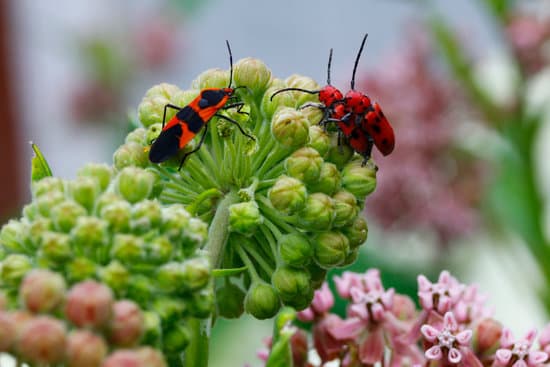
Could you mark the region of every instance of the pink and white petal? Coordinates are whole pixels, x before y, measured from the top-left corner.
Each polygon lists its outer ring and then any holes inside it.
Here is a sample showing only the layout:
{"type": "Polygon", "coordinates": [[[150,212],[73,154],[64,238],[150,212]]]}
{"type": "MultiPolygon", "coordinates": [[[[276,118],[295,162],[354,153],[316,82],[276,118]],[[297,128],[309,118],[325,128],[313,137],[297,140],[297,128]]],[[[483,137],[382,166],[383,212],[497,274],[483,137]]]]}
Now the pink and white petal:
{"type": "Polygon", "coordinates": [[[349,299],[350,295],[349,290],[350,292],[351,280],[351,272],[344,272],[341,277],[337,276],[333,277],[336,287],[336,289],[338,293],[342,298],[349,299]]]}
{"type": "Polygon", "coordinates": [[[372,315],[374,320],[378,322],[382,321],[384,317],[385,311],[383,307],[379,302],[372,304],[371,309],[372,315]]]}
{"type": "Polygon", "coordinates": [[[525,340],[530,344],[528,345],[532,345],[535,339],[537,334],[537,330],[533,328],[534,329],[531,329],[525,334],[524,339],[525,340]]]}
{"type": "Polygon", "coordinates": [[[469,308],[467,304],[463,301],[459,301],[455,306],[453,309],[453,312],[458,322],[462,323],[468,320],[468,312],[469,308]]]}
{"type": "Polygon", "coordinates": [[[462,359],[462,353],[456,348],[453,347],[449,349],[448,354],[448,361],[455,364],[459,363],[462,359]]]}
{"type": "Polygon", "coordinates": [[[384,338],[383,333],[381,328],[377,328],[379,329],[369,334],[362,344],[359,347],[359,358],[363,364],[371,365],[381,361],[383,356],[384,350],[384,338]]]}
{"type": "Polygon", "coordinates": [[[326,281],[321,288],[315,292],[313,300],[311,306],[317,313],[322,314],[327,312],[333,307],[334,303],[334,298],[332,293],[326,281]]]}
{"type": "Polygon", "coordinates": [[[418,295],[419,301],[421,305],[424,310],[429,310],[433,309],[433,296],[431,293],[425,292],[420,293],[419,291],[418,295]]]}
{"type": "Polygon", "coordinates": [[[391,288],[386,291],[387,292],[382,293],[381,297],[381,301],[384,306],[388,309],[391,309],[393,305],[393,301],[395,293],[395,289],[393,288],[391,288]]]}
{"type": "Polygon", "coordinates": [[[365,322],[369,320],[369,314],[367,308],[364,303],[358,303],[356,304],[352,304],[348,306],[348,316],[353,317],[359,318],[363,320],[365,320],[365,322]]]}
{"type": "Polygon", "coordinates": [[[548,355],[546,352],[540,351],[532,351],[528,353],[527,361],[529,366],[537,366],[537,365],[545,363],[548,359],[548,355]]]}
{"type": "Polygon", "coordinates": [[[468,345],[472,337],[472,330],[468,329],[458,333],[455,337],[459,344],[464,345],[468,345]]]}
{"type": "Polygon", "coordinates": [[[352,340],[356,338],[360,333],[366,330],[366,325],[361,319],[357,318],[351,318],[342,321],[335,325],[331,325],[328,331],[335,339],[342,340],[352,340]]]}
{"type": "Polygon", "coordinates": [[[430,291],[432,287],[432,283],[423,275],[419,275],[417,278],[419,293],[422,292],[428,292],[430,291]]]}
{"type": "Polygon", "coordinates": [[[352,286],[349,290],[349,294],[351,299],[353,303],[363,303],[366,298],[366,292],[361,288],[352,286]]]}
{"type": "Polygon", "coordinates": [[[540,336],[539,337],[539,342],[542,347],[544,347],[550,344],[550,323],[546,325],[545,326],[541,332],[540,336]]]}
{"type": "Polygon", "coordinates": [[[446,312],[444,316],[444,328],[449,329],[447,330],[455,331],[458,329],[458,325],[453,313],[451,312],[446,312]]]}
{"type": "Polygon", "coordinates": [[[430,360],[438,360],[442,358],[442,352],[440,346],[436,345],[435,345],[425,351],[425,357],[430,360]]]}
{"type": "Polygon", "coordinates": [[[427,341],[434,342],[439,334],[440,334],[440,330],[436,329],[430,325],[426,324],[421,326],[420,330],[424,337],[427,341]]]}
{"type": "Polygon", "coordinates": [[[442,314],[443,314],[449,311],[451,307],[451,299],[447,296],[441,296],[438,301],[437,307],[437,311],[442,314]]]}
{"type": "Polygon", "coordinates": [[[309,307],[301,311],[297,312],[297,317],[300,321],[305,322],[309,322],[313,321],[314,317],[314,313],[312,309],[309,307]]]}
{"type": "Polygon", "coordinates": [[[440,274],[438,279],[438,283],[442,285],[452,285],[452,280],[453,278],[447,270],[443,270],[440,274]]]}
{"type": "Polygon", "coordinates": [[[516,361],[512,366],[513,367],[528,367],[527,363],[522,359],[520,359],[516,361]]]}
{"type": "Polygon", "coordinates": [[[507,348],[513,345],[514,343],[514,338],[512,333],[510,329],[506,328],[503,328],[500,342],[501,343],[501,347],[506,348],[507,348]]]}
{"type": "Polygon", "coordinates": [[[507,349],[498,349],[495,354],[495,359],[498,363],[502,365],[506,365],[510,360],[512,356],[512,351],[507,349]]]}

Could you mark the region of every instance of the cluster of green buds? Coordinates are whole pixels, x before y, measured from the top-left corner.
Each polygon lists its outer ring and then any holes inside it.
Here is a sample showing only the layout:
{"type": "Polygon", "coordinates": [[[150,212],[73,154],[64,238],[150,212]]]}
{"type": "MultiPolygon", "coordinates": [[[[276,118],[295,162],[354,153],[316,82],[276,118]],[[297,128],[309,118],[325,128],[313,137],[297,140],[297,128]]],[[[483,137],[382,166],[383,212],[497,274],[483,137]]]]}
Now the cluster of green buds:
{"type": "MultiPolygon", "coordinates": [[[[89,164],[80,169],[74,181],[51,177],[37,178],[32,184],[32,201],[23,208],[23,216],[4,225],[0,232],[0,291],[4,293],[5,309],[17,309],[27,292],[24,279],[27,274],[36,274],[37,269],[50,269],[58,274],[52,282],[59,290],[79,284],[83,287],[93,281],[104,283],[104,298],[125,299],[133,303],[116,303],[100,312],[94,311],[94,317],[102,317],[101,326],[113,313],[115,326],[111,328],[108,341],[117,345],[134,345],[137,339],[127,340],[128,332],[116,327],[117,312],[139,311],[139,317],[132,322],[139,324],[139,343],[161,349],[167,359],[177,358],[189,342],[191,331],[190,323],[197,318],[208,318],[215,307],[211,266],[201,249],[207,238],[207,224],[189,213],[182,205],[163,206],[157,197],[162,190],[160,177],[154,171],[133,166],[118,169],[102,164],[89,164]]],[[[88,317],[88,309],[72,308],[71,296],[78,289],[82,291],[77,298],[90,301],[90,290],[73,287],[65,303],[66,316],[75,326],[87,326],[90,320],[76,321],[88,317]]],[[[48,297],[50,302],[57,302],[57,298],[48,297]]],[[[41,306],[32,311],[41,312],[41,306]]],[[[25,302],[27,308],[32,304],[25,302]]]]}
{"type": "Polygon", "coordinates": [[[114,295],[110,288],[103,284],[92,280],[83,281],[75,284],[68,291],[65,279],[60,275],[45,269],[33,269],[27,273],[18,288],[18,308],[9,310],[2,309],[8,306],[5,296],[0,297],[5,301],[0,307],[0,352],[10,353],[17,361],[39,366],[48,365],[63,365],[71,367],[83,367],[118,366],[129,365],[118,362],[120,355],[130,356],[136,363],[131,365],[138,367],[167,367],[166,362],[161,352],[151,347],[140,347],[139,344],[145,332],[144,313],[135,302],[128,300],[115,300],[114,295]]]}
{"type": "MultiPolygon", "coordinates": [[[[289,87],[308,89],[320,89],[312,78],[294,75],[285,80],[274,78],[264,62],[247,57],[234,65],[232,86],[241,87],[234,92],[245,107],[240,111],[233,107],[219,112],[237,121],[255,140],[246,137],[227,121],[215,117],[208,121],[208,132],[200,149],[186,160],[182,168],[178,170],[181,156],[196,147],[196,140],[181,150],[180,155],[160,165],[149,163],[146,149],[162,130],[162,119],[166,104],[185,106],[204,88],[223,88],[229,85],[229,70],[209,69],[192,81],[190,90],[182,90],[173,85],[163,84],[152,87],[145,95],[139,107],[135,130],[130,133],[114,157],[116,168],[135,166],[154,170],[161,179],[159,199],[164,205],[184,205],[190,213],[209,223],[209,238],[206,249],[215,272],[220,278],[216,285],[217,315],[230,318],[238,317],[245,311],[260,319],[273,317],[284,304],[300,310],[308,306],[315,290],[322,284],[329,269],[345,266],[354,261],[367,236],[367,224],[361,214],[365,199],[376,187],[376,166],[371,162],[363,167],[360,159],[346,143],[338,144],[337,133],[318,126],[323,114],[316,108],[299,108],[306,102],[318,102],[318,96],[291,91],[272,96],[278,90],[289,87]]],[[[167,110],[166,121],[174,116],[175,111],[167,110]]]]}

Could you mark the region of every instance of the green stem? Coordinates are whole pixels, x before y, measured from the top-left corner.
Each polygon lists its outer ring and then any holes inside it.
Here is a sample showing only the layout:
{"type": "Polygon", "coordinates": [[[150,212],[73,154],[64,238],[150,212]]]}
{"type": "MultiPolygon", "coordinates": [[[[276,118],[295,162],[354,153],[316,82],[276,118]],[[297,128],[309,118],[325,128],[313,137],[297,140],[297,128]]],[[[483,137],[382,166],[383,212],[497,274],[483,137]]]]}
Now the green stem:
{"type": "Polygon", "coordinates": [[[201,203],[208,199],[219,197],[223,194],[218,190],[219,189],[213,188],[208,190],[207,190],[202,193],[196,197],[194,201],[186,208],[189,213],[193,215],[196,215],[197,208],[199,207],[201,203]]]}
{"type": "Polygon", "coordinates": [[[183,362],[183,366],[188,367],[208,367],[209,345],[209,341],[211,325],[211,319],[202,320],[200,319],[192,318],[187,321],[192,333],[191,342],[184,353],[183,362]]]}
{"type": "Polygon", "coordinates": [[[215,269],[219,267],[223,258],[224,249],[229,235],[229,206],[239,201],[239,196],[234,192],[232,191],[227,193],[224,199],[219,203],[214,217],[209,228],[208,241],[205,247],[209,254],[212,268],[215,269]]]}

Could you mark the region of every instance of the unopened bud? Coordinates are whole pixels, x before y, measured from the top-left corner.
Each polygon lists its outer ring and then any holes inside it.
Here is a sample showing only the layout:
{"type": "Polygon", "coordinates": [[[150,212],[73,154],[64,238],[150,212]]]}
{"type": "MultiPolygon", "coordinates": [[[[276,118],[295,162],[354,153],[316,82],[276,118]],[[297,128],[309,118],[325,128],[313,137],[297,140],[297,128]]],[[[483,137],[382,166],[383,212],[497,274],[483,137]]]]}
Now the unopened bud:
{"type": "Polygon", "coordinates": [[[328,232],[322,232],[317,235],[313,242],[314,244],[314,254],[316,262],[322,267],[329,269],[335,267],[344,263],[349,251],[349,240],[341,232],[333,231],[328,232]]]}
{"type": "Polygon", "coordinates": [[[301,112],[289,107],[282,107],[275,112],[272,119],[271,130],[274,137],[279,143],[287,147],[296,148],[305,145],[308,140],[309,128],[309,122],[303,115],[301,112]]]}
{"type": "Polygon", "coordinates": [[[362,216],[357,216],[351,225],[347,226],[341,228],[342,233],[348,238],[350,247],[352,249],[356,248],[361,245],[366,241],[368,234],[368,228],[367,223],[362,216]]]}
{"type": "Polygon", "coordinates": [[[26,309],[34,313],[52,312],[64,301],[66,286],[64,279],[60,275],[47,270],[36,269],[27,273],[20,287],[19,294],[22,302],[26,309]]]}
{"type": "MultiPolygon", "coordinates": [[[[148,91],[147,91],[138,108],[138,118],[146,128],[152,124],[162,122],[164,107],[168,104],[174,104],[174,96],[178,94],[181,90],[176,86],[171,84],[164,83],[151,87],[148,91]]],[[[168,108],[166,118],[169,119],[175,114],[174,110],[168,108]]]]}
{"type": "Polygon", "coordinates": [[[253,235],[258,226],[263,223],[263,217],[260,212],[257,203],[254,201],[249,201],[245,202],[233,204],[229,207],[229,228],[231,232],[236,232],[245,235],[253,235]]]}
{"type": "Polygon", "coordinates": [[[18,336],[16,348],[20,357],[24,360],[37,365],[55,365],[63,362],[65,356],[66,340],[66,331],[63,323],[53,318],[44,316],[39,316],[28,321],[22,329],[18,336]]]}
{"type": "Polygon", "coordinates": [[[78,217],[88,214],[85,208],[79,204],[72,200],[65,200],[54,207],[51,212],[51,217],[55,226],[57,230],[68,233],[72,229],[75,224],[78,217]]]}
{"type": "Polygon", "coordinates": [[[141,263],[145,260],[146,254],[145,244],[143,238],[128,234],[114,234],[113,245],[111,249],[111,256],[119,261],[123,264],[131,265],[132,264],[141,263]]]}
{"type": "MultiPolygon", "coordinates": [[[[91,163],[87,164],[76,173],[80,177],[91,177],[97,180],[101,191],[105,191],[109,184],[113,175],[113,171],[112,167],[105,164],[91,163]]],[[[145,130],[143,128],[140,128],[133,131],[136,132],[141,132],[141,136],[145,134],[145,130]]]]}
{"type": "Polygon", "coordinates": [[[330,138],[328,134],[323,130],[323,128],[317,125],[313,125],[309,127],[309,140],[306,146],[313,148],[318,152],[321,157],[325,157],[329,151],[330,145],[330,138]]]}
{"type": "Polygon", "coordinates": [[[31,186],[33,197],[36,198],[48,193],[55,192],[64,193],[64,184],[63,180],[57,177],[53,177],[49,176],[51,177],[46,177],[38,181],[33,181],[31,186]]]}
{"type": "Polygon", "coordinates": [[[3,225],[0,231],[0,247],[4,249],[6,252],[15,253],[19,253],[24,252],[25,248],[22,240],[21,235],[26,229],[24,224],[20,221],[11,219],[7,223],[3,225]]]}
{"type": "Polygon", "coordinates": [[[325,231],[331,228],[332,222],[334,218],[334,202],[331,197],[323,193],[314,193],[309,195],[307,199],[304,207],[300,212],[298,218],[298,222],[301,228],[312,231],[325,231]]]}
{"type": "Polygon", "coordinates": [[[114,303],[112,320],[110,324],[110,329],[109,340],[118,346],[126,347],[135,345],[139,342],[144,331],[144,318],[141,310],[134,302],[127,300],[123,300],[114,303]]]}
{"type": "Polygon", "coordinates": [[[70,233],[71,242],[89,256],[95,255],[97,251],[107,246],[109,239],[108,230],[108,223],[96,217],[79,217],[76,221],[76,223],[70,233]]]}
{"type": "Polygon", "coordinates": [[[278,243],[279,252],[282,260],[287,264],[293,266],[303,266],[309,263],[313,255],[313,247],[306,236],[299,233],[293,233],[289,234],[285,234],[279,238],[278,243]]]}
{"type": "Polygon", "coordinates": [[[296,106],[296,101],[292,92],[282,92],[276,95],[272,98],[273,94],[279,90],[286,87],[283,81],[282,83],[275,83],[276,85],[268,88],[264,94],[261,104],[262,110],[267,120],[270,121],[274,113],[280,108],[288,107],[293,108],[296,106]]]}
{"type": "Polygon", "coordinates": [[[478,323],[474,335],[474,349],[476,352],[476,354],[484,355],[488,355],[493,353],[499,346],[502,333],[502,325],[497,321],[491,318],[486,318],[478,323]]]}
{"type": "Polygon", "coordinates": [[[168,354],[179,353],[186,348],[190,341],[192,336],[192,334],[187,325],[180,323],[174,325],[164,333],[163,338],[163,347],[164,351],[168,354]]]}
{"type": "Polygon", "coordinates": [[[146,170],[135,167],[125,167],[118,175],[117,187],[118,191],[125,199],[131,203],[135,203],[142,200],[146,199],[151,195],[155,181],[155,176],[153,173],[146,170]]]}
{"type": "Polygon", "coordinates": [[[341,180],[340,173],[336,165],[328,162],[324,162],[321,167],[320,172],[319,178],[315,181],[308,185],[308,189],[312,192],[320,192],[324,193],[328,195],[332,195],[339,189],[341,180]]]}
{"type": "Polygon", "coordinates": [[[354,195],[344,190],[341,190],[334,195],[333,199],[335,203],[335,216],[333,224],[336,227],[340,227],[344,226],[349,225],[354,221],[357,216],[359,209],[354,195]]]}
{"type": "Polygon", "coordinates": [[[121,292],[127,290],[128,285],[130,277],[130,273],[119,261],[113,261],[105,267],[99,271],[99,276],[102,282],[103,282],[117,292],[121,292]]]}
{"type": "MultiPolygon", "coordinates": [[[[296,74],[293,74],[285,80],[288,87],[297,88],[308,90],[320,90],[319,84],[312,79],[312,78],[296,74]]],[[[297,105],[299,106],[307,102],[318,102],[318,94],[313,94],[305,93],[297,91],[293,91],[294,94],[297,101],[297,105]]]]}
{"type": "Polygon", "coordinates": [[[3,284],[4,285],[13,287],[19,285],[19,284],[25,275],[32,267],[31,260],[27,256],[18,254],[11,254],[6,257],[0,264],[0,278],[3,284]]]}
{"type": "Polygon", "coordinates": [[[298,311],[307,307],[313,298],[314,293],[311,284],[311,279],[309,273],[306,271],[290,267],[291,266],[279,266],[272,275],[272,282],[279,294],[284,304],[293,307],[298,311]]]}
{"type": "Polygon", "coordinates": [[[354,154],[353,149],[349,146],[342,143],[338,146],[336,141],[337,137],[332,137],[331,142],[330,148],[329,148],[325,157],[326,161],[333,163],[340,169],[341,169],[350,161],[354,154]]]}
{"type": "Polygon", "coordinates": [[[236,86],[245,86],[251,89],[254,94],[258,95],[264,92],[268,85],[271,79],[271,71],[261,60],[249,57],[239,60],[234,67],[234,80],[236,86]]]}
{"type": "Polygon", "coordinates": [[[316,182],[319,178],[323,161],[323,160],[317,151],[312,148],[305,147],[299,149],[293,153],[286,159],[285,164],[286,173],[290,176],[306,183],[311,183],[316,182]]]}
{"type": "Polygon", "coordinates": [[[223,285],[216,290],[216,300],[217,312],[220,316],[229,319],[239,318],[244,311],[244,306],[245,292],[238,286],[228,281],[223,283],[223,285]]]}
{"type": "Polygon", "coordinates": [[[218,68],[213,68],[205,71],[200,74],[196,79],[192,81],[190,88],[200,90],[207,88],[227,88],[229,85],[229,72],[218,68]]]}
{"type": "Polygon", "coordinates": [[[87,330],[77,330],[70,333],[67,339],[66,360],[68,367],[99,367],[106,356],[108,351],[107,346],[103,338],[87,330]]]}
{"type": "Polygon", "coordinates": [[[189,313],[192,317],[199,318],[206,318],[211,316],[214,309],[215,304],[213,287],[207,286],[199,291],[192,294],[189,304],[189,313]]]}
{"type": "Polygon", "coordinates": [[[105,285],[90,280],[79,283],[73,286],[70,290],[67,296],[65,308],[65,315],[73,324],[79,327],[89,327],[100,328],[106,325],[110,319],[112,314],[113,296],[112,291],[105,285]]]}
{"type": "Polygon", "coordinates": [[[0,310],[0,352],[9,352],[15,342],[17,334],[16,333],[16,320],[8,313],[0,310]]]}
{"type": "Polygon", "coordinates": [[[91,277],[95,276],[97,268],[97,264],[91,260],[85,257],[78,257],[73,259],[66,263],[65,268],[67,279],[71,282],[75,282],[82,281],[91,277]]]}
{"type": "Polygon", "coordinates": [[[280,300],[276,290],[270,285],[264,282],[254,282],[250,287],[245,298],[245,311],[260,320],[273,317],[280,310],[280,300]]]}
{"type": "Polygon", "coordinates": [[[144,147],[134,142],[129,142],[120,146],[115,152],[113,158],[114,165],[117,170],[121,170],[125,167],[131,166],[144,167],[148,164],[149,160],[147,152],[144,151],[144,147]]]}
{"type": "Polygon", "coordinates": [[[369,165],[363,166],[361,164],[361,160],[354,160],[345,166],[342,172],[342,183],[343,187],[354,195],[360,200],[362,200],[368,195],[373,192],[376,186],[376,169],[369,165]]]}
{"type": "Polygon", "coordinates": [[[139,127],[129,132],[125,139],[125,143],[133,142],[138,144],[141,145],[148,145],[149,143],[150,142],[146,140],[147,131],[148,130],[142,127],[139,127]]]}
{"type": "Polygon", "coordinates": [[[195,258],[193,259],[188,259],[181,263],[175,262],[168,263],[159,268],[156,276],[159,286],[165,291],[170,292],[174,292],[182,289],[191,291],[200,289],[207,285],[210,279],[210,267],[207,259],[201,258],[195,258]]]}
{"type": "Polygon", "coordinates": [[[161,206],[159,202],[155,200],[143,200],[134,205],[132,209],[131,218],[131,224],[132,230],[136,233],[140,234],[148,232],[151,229],[160,225],[162,219],[161,206]]]}
{"type": "Polygon", "coordinates": [[[114,232],[124,233],[130,231],[131,206],[127,201],[119,200],[106,205],[102,208],[100,213],[100,217],[108,223],[111,230],[114,232]]]}
{"type": "Polygon", "coordinates": [[[305,185],[300,181],[294,178],[285,176],[280,176],[270,190],[268,194],[271,203],[276,209],[285,214],[292,214],[303,208],[306,202],[307,192],[305,185]]]}

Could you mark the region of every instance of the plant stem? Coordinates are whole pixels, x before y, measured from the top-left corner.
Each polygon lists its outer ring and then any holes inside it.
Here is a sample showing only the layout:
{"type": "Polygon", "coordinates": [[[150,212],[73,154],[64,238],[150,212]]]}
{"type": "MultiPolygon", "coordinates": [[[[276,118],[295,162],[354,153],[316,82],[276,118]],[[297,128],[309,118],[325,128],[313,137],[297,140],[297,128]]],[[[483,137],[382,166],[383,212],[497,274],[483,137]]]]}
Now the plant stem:
{"type": "Polygon", "coordinates": [[[192,330],[191,341],[184,354],[183,362],[183,366],[188,367],[208,367],[210,329],[211,323],[211,319],[201,320],[202,319],[190,318],[189,323],[190,329],[192,330]]]}
{"type": "Polygon", "coordinates": [[[239,201],[238,195],[233,190],[232,192],[227,193],[224,199],[220,201],[216,210],[216,213],[210,225],[207,244],[205,248],[208,251],[212,268],[215,269],[219,267],[222,261],[224,250],[229,234],[229,206],[239,201]]]}

